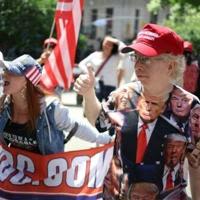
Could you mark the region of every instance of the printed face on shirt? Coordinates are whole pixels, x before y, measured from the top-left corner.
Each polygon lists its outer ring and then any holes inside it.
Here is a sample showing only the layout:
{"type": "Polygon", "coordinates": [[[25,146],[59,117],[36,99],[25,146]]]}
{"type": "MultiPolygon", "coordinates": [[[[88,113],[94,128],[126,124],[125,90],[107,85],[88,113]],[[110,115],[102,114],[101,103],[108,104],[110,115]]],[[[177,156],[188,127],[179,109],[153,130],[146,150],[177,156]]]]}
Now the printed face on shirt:
{"type": "Polygon", "coordinates": [[[181,162],[182,156],[184,155],[185,151],[186,143],[182,141],[177,141],[172,139],[169,139],[168,138],[167,143],[165,147],[165,163],[168,167],[172,168],[176,166],[177,164],[181,162]]]}
{"type": "Polygon", "coordinates": [[[156,185],[151,183],[142,182],[140,183],[136,183],[130,186],[129,192],[128,195],[129,196],[128,200],[156,200],[156,197],[158,193],[158,189],[156,185]]]}
{"type": "Polygon", "coordinates": [[[128,88],[123,88],[118,94],[116,97],[117,110],[124,110],[128,108],[131,108],[130,101],[131,97],[133,93],[133,90],[132,90],[128,88]]]}
{"type": "Polygon", "coordinates": [[[163,102],[160,98],[154,97],[147,97],[141,96],[139,99],[137,106],[137,108],[139,112],[140,117],[142,118],[144,122],[151,122],[155,120],[160,114],[164,109],[165,105],[164,100],[163,102]]]}
{"type": "Polygon", "coordinates": [[[106,175],[104,183],[106,186],[106,188],[109,192],[110,193],[114,195],[116,195],[116,192],[120,190],[120,178],[123,174],[123,170],[122,169],[120,160],[116,157],[114,157],[111,162],[111,163],[107,176],[106,175]]]}
{"type": "Polygon", "coordinates": [[[18,76],[11,73],[9,73],[5,71],[3,75],[4,85],[3,91],[6,95],[19,93],[24,88],[26,84],[26,78],[23,76],[18,76]]]}
{"type": "Polygon", "coordinates": [[[190,125],[192,136],[192,138],[193,136],[195,140],[200,138],[200,106],[196,107],[195,107],[191,110],[190,119],[190,125]]]}
{"type": "Polygon", "coordinates": [[[188,117],[191,107],[192,102],[193,100],[192,96],[188,93],[186,93],[182,91],[179,89],[175,89],[172,94],[170,101],[171,108],[174,115],[181,118],[188,117]]]}

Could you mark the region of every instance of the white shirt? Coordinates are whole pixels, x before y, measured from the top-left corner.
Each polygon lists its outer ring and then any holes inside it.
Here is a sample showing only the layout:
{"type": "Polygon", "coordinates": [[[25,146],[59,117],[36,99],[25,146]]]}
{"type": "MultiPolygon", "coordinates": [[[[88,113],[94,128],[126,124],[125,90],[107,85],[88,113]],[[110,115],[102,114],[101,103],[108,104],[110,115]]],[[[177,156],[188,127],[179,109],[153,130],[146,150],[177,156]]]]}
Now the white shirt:
{"type": "MultiPolygon", "coordinates": [[[[117,75],[118,65],[121,58],[122,57],[118,54],[116,54],[111,56],[97,76],[98,77],[103,80],[105,85],[108,85],[116,87],[118,86],[117,79],[117,75]]],[[[102,51],[96,51],[94,52],[84,59],[79,63],[79,66],[83,72],[87,73],[87,64],[91,64],[94,70],[94,72],[96,72],[104,61],[105,59],[103,56],[103,55],[102,51]]]]}
{"type": "MultiPolygon", "coordinates": [[[[166,188],[167,178],[167,177],[170,172],[170,168],[169,167],[165,165],[164,169],[163,184],[163,188],[166,188]]],[[[178,171],[180,167],[180,166],[179,162],[174,168],[172,172],[171,171],[173,183],[175,182],[176,174],[178,171]]]]}
{"type": "MultiPolygon", "coordinates": [[[[153,122],[149,123],[147,123],[148,128],[146,130],[147,144],[149,143],[150,139],[151,136],[157,121],[157,120],[156,118],[153,122]]],[[[144,123],[140,117],[139,116],[138,127],[138,131],[137,136],[138,136],[142,128],[142,126],[144,123]]]]}

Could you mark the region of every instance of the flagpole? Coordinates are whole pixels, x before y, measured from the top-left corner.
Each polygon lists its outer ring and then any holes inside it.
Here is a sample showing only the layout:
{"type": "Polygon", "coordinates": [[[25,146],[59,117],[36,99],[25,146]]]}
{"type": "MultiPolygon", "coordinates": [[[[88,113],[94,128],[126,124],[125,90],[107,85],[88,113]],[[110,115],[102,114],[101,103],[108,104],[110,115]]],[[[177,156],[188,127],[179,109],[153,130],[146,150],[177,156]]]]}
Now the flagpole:
{"type": "MultiPolygon", "coordinates": [[[[55,17],[54,19],[51,27],[50,35],[49,36],[49,40],[52,36],[55,28],[55,17]]],[[[47,50],[49,50],[50,44],[49,42],[47,45],[47,50]]]]}

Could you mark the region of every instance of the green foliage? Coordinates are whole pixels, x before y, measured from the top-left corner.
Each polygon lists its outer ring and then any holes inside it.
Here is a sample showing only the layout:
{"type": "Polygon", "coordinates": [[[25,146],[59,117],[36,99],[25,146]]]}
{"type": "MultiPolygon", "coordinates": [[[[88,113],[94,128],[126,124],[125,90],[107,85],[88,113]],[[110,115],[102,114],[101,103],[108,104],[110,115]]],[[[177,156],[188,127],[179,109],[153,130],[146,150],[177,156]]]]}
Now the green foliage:
{"type": "Polygon", "coordinates": [[[161,0],[152,0],[147,4],[147,8],[151,13],[156,14],[157,14],[161,6],[161,0]]]}
{"type": "Polygon", "coordinates": [[[88,38],[83,34],[80,34],[79,37],[78,46],[80,46],[80,48],[85,50],[86,46],[85,46],[87,42],[88,38]]]}
{"type": "Polygon", "coordinates": [[[0,50],[3,51],[5,57],[13,58],[20,55],[24,53],[30,54],[35,57],[39,56],[42,46],[43,40],[49,36],[49,34],[53,20],[55,8],[55,0],[0,0],[0,50]]]}
{"type": "Polygon", "coordinates": [[[78,63],[84,58],[85,54],[85,51],[86,53],[88,47],[87,44],[88,39],[84,34],[80,33],[79,36],[77,47],[75,62],[78,63]]]}
{"type": "Polygon", "coordinates": [[[167,5],[169,9],[170,7],[169,18],[165,21],[165,25],[169,26],[179,34],[181,35],[183,39],[187,40],[193,43],[194,48],[196,52],[200,52],[200,28],[199,24],[200,20],[200,0],[150,0],[149,4],[147,6],[148,10],[154,14],[158,13],[161,7],[166,7],[167,5]]]}
{"type": "Polygon", "coordinates": [[[187,4],[183,7],[181,9],[180,5],[176,4],[172,7],[171,12],[172,13],[170,16],[168,20],[166,20],[165,24],[173,29],[182,36],[183,39],[190,41],[194,44],[193,45],[197,52],[200,52],[200,28],[199,24],[200,20],[200,7],[192,7],[191,5],[187,4]]]}
{"type": "Polygon", "coordinates": [[[176,4],[178,4],[182,7],[184,7],[185,4],[189,4],[194,7],[199,6],[200,4],[200,0],[150,0],[148,4],[147,5],[148,10],[153,13],[156,12],[158,12],[161,6],[162,7],[168,6],[170,7],[176,4]]]}

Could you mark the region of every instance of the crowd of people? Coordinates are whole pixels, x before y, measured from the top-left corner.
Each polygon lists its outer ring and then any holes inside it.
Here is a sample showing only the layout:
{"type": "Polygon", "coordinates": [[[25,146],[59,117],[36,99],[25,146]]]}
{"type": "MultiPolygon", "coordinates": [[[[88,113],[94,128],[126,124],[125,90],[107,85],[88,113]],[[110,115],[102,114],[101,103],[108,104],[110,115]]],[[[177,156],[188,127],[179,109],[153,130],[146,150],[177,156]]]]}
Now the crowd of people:
{"type": "Polygon", "coordinates": [[[200,175],[200,127],[199,72],[198,64],[193,58],[193,48],[191,43],[182,39],[177,33],[167,27],[149,23],[144,26],[133,43],[127,46],[116,38],[107,36],[103,39],[100,50],[91,54],[78,64],[83,73],[75,80],[74,89],[78,94],[83,96],[84,115],[88,120],[79,120],[70,115],[69,109],[61,103],[59,99],[46,93],[40,86],[40,81],[43,65],[57,43],[56,39],[52,38],[45,40],[43,52],[38,60],[34,59],[29,55],[23,55],[12,61],[5,61],[0,53],[0,65],[3,70],[3,94],[0,100],[0,118],[1,142],[5,145],[44,155],[52,154],[64,151],[65,140],[71,134],[87,141],[103,145],[114,141],[114,151],[111,164],[104,182],[102,199],[107,200],[126,200],[143,199],[154,200],[158,199],[181,200],[189,199],[185,190],[188,182],[188,171],[190,176],[192,199],[198,200],[200,196],[198,188],[200,175]]]}

